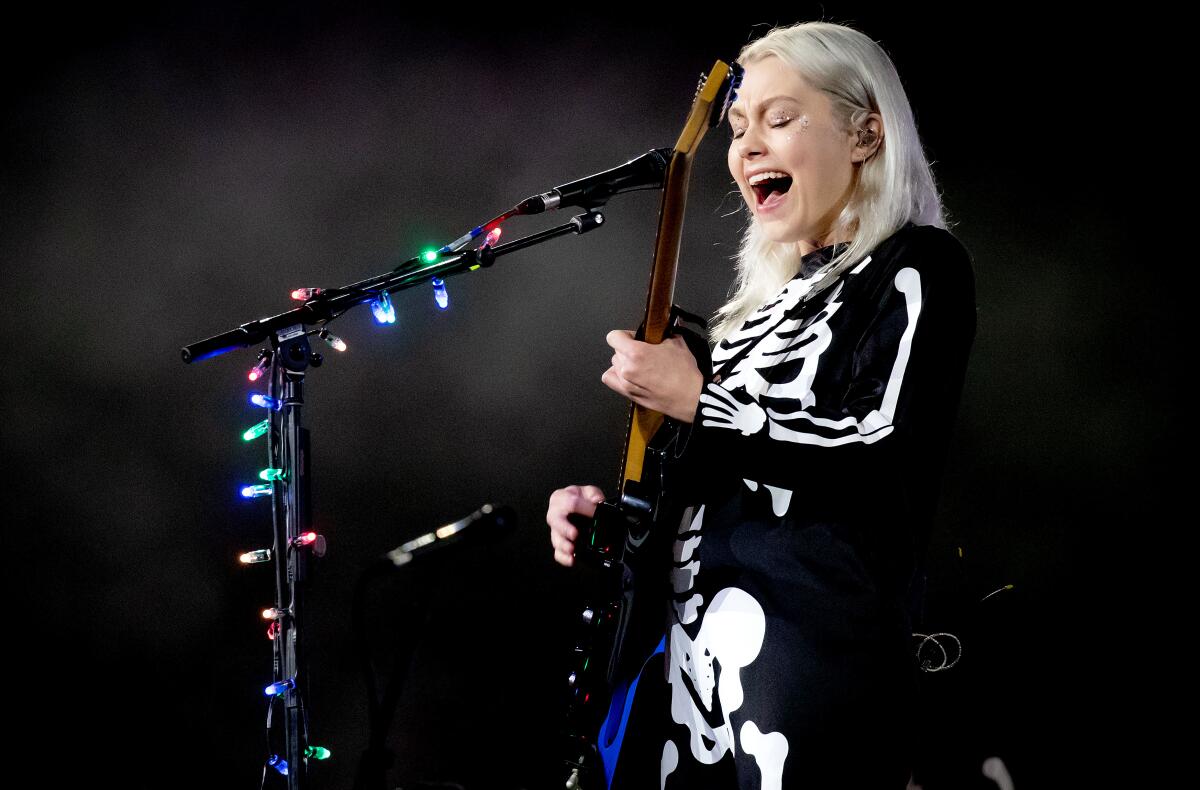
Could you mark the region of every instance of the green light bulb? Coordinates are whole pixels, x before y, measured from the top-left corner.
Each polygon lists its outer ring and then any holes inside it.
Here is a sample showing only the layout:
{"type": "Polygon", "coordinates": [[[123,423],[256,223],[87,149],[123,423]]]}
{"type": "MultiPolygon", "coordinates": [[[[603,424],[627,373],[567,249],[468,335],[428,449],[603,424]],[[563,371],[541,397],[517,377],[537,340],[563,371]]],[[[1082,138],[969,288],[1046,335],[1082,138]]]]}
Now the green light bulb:
{"type": "Polygon", "coordinates": [[[263,420],[263,421],[246,430],[243,434],[243,439],[246,441],[250,441],[263,435],[269,430],[270,425],[268,420],[263,420]]]}
{"type": "Polygon", "coordinates": [[[437,260],[438,254],[435,249],[428,249],[423,251],[421,255],[422,259],[427,263],[431,263],[437,260]]]}
{"type": "Polygon", "coordinates": [[[318,746],[306,746],[304,753],[304,757],[319,760],[328,759],[331,755],[330,750],[324,747],[318,746]]]}
{"type": "Polygon", "coordinates": [[[259,474],[260,479],[265,481],[284,480],[284,473],[283,469],[271,468],[261,470],[259,474]]]}

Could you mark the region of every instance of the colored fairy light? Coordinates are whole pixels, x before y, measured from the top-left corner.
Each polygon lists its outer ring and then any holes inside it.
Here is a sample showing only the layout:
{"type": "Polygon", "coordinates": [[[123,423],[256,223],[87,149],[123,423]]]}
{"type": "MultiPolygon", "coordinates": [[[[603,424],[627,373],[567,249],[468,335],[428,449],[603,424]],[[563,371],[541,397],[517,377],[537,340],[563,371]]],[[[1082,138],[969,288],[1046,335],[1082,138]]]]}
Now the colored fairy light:
{"type": "Polygon", "coordinates": [[[269,420],[263,420],[245,431],[241,437],[246,441],[251,441],[263,435],[269,430],[270,424],[269,420]]]}
{"type": "Polygon", "coordinates": [[[271,560],[271,549],[260,549],[241,554],[239,558],[240,562],[244,564],[253,564],[267,562],[271,560]]]}
{"type": "Polygon", "coordinates": [[[285,476],[284,470],[276,468],[267,468],[260,471],[259,475],[260,479],[267,481],[283,480],[285,476]]]}
{"type": "Polygon", "coordinates": [[[293,545],[300,546],[306,546],[316,542],[318,535],[316,532],[310,531],[299,534],[293,541],[293,545]]]}
{"type": "Polygon", "coordinates": [[[449,299],[447,291],[443,280],[439,278],[433,278],[432,283],[434,290],[435,301],[439,308],[444,310],[448,308],[449,299]]]}
{"type": "Polygon", "coordinates": [[[262,615],[263,619],[270,620],[278,619],[285,614],[284,610],[273,607],[269,608],[262,609],[262,615]]]}
{"type": "Polygon", "coordinates": [[[324,293],[324,288],[299,288],[291,292],[291,299],[298,301],[307,301],[316,297],[324,293]]]}
{"type": "Polygon", "coordinates": [[[424,251],[421,254],[422,259],[427,263],[431,263],[437,260],[438,256],[438,250],[430,248],[424,251]]]}
{"type": "Polygon", "coordinates": [[[250,402],[254,405],[262,408],[266,408],[277,411],[281,408],[282,404],[279,400],[258,392],[250,394],[250,402]]]}
{"type": "Polygon", "coordinates": [[[337,351],[342,352],[346,351],[348,347],[345,341],[339,337],[332,334],[326,329],[322,329],[318,334],[325,342],[337,351]]]}
{"type": "Polygon", "coordinates": [[[264,688],[264,694],[267,696],[279,696],[284,694],[289,690],[295,688],[295,678],[289,678],[284,680],[273,683],[264,688]]]}
{"type": "Polygon", "coordinates": [[[331,755],[331,751],[327,748],[320,746],[306,746],[304,750],[304,757],[319,760],[327,760],[331,755]]]}
{"type": "Polygon", "coordinates": [[[273,494],[273,486],[269,484],[257,484],[255,485],[244,486],[241,490],[241,496],[248,499],[269,496],[273,494]]]}
{"type": "Polygon", "coordinates": [[[381,324],[394,324],[396,320],[395,310],[386,291],[382,291],[376,299],[371,301],[371,308],[376,321],[381,324]]]}
{"type": "Polygon", "coordinates": [[[248,376],[248,380],[252,382],[256,381],[266,374],[270,364],[270,356],[263,356],[258,362],[249,372],[248,376]]]}
{"type": "Polygon", "coordinates": [[[272,641],[276,639],[282,629],[279,621],[275,620],[270,623],[266,632],[267,638],[272,641]]]}
{"type": "Polygon", "coordinates": [[[288,764],[286,760],[277,755],[272,755],[267,761],[267,765],[268,765],[276,769],[281,775],[288,776],[288,764]]]}
{"type": "Polygon", "coordinates": [[[494,247],[499,240],[502,232],[501,227],[495,227],[487,234],[483,246],[494,247]]]}

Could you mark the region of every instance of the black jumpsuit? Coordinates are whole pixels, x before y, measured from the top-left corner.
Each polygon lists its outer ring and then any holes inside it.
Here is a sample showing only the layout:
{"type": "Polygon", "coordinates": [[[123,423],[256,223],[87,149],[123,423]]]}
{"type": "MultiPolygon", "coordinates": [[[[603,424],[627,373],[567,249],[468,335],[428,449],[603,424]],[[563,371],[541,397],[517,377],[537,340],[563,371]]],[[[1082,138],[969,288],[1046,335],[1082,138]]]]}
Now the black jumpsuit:
{"type": "Polygon", "coordinates": [[[658,725],[627,733],[613,788],[903,788],[909,775],[917,674],[909,615],[975,329],[974,279],[968,252],[948,231],[908,223],[830,284],[819,275],[841,244],[804,255],[800,273],[713,351],[713,374],[706,379],[685,452],[693,467],[704,470],[675,540],[666,649],[648,661],[637,691],[657,708],[658,725]]]}

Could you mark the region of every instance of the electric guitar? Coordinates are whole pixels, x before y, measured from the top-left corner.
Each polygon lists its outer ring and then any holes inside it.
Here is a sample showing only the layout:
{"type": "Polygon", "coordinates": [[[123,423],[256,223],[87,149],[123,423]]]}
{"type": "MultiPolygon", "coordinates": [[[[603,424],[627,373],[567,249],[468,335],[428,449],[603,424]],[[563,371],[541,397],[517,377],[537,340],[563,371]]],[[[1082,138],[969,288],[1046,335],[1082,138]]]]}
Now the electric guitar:
{"type": "MultiPolygon", "coordinates": [[[[567,754],[568,788],[578,788],[600,774],[599,748],[613,756],[605,760],[609,781],[621,739],[606,736],[604,745],[597,742],[612,701],[628,715],[629,705],[619,704],[632,697],[631,683],[664,634],[669,593],[670,550],[683,509],[682,482],[689,477],[680,468],[688,427],[635,403],[631,406],[616,495],[597,506],[594,519],[572,518],[580,531],[575,556],[602,569],[600,588],[580,612],[568,679],[567,754]]],[[[707,341],[682,326],[686,321],[703,325],[704,321],[672,305],[689,178],[697,147],[708,129],[721,123],[741,81],[742,68],[718,60],[698,87],[689,115],[675,146],[665,177],[646,310],[636,338],[655,345],[675,333],[684,337],[702,369],[710,363],[707,341]]],[[[618,727],[612,720],[605,724],[605,732],[624,734],[624,718],[618,727]]]]}

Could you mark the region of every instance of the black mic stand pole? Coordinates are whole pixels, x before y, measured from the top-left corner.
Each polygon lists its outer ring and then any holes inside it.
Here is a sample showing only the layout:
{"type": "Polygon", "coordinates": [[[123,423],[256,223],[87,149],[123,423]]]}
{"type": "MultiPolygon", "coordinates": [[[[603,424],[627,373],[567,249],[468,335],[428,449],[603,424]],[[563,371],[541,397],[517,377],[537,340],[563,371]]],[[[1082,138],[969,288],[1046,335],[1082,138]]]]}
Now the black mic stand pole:
{"type": "MultiPolygon", "coordinates": [[[[309,433],[302,425],[303,383],[307,367],[321,365],[322,355],[311,351],[303,328],[277,331],[271,338],[273,350],[270,394],[281,406],[273,415],[267,437],[270,468],[281,470],[273,484],[272,509],[276,586],[277,629],[274,641],[274,683],[295,684],[282,694],[283,710],[282,734],[284,747],[280,756],[288,762],[287,785],[290,790],[300,790],[305,783],[307,768],[305,749],[308,745],[307,718],[304,703],[308,696],[306,635],[301,617],[306,611],[305,596],[307,586],[309,550],[298,541],[310,526],[309,433]]],[[[273,730],[280,728],[278,721],[268,728],[268,743],[277,743],[273,730]]]]}

